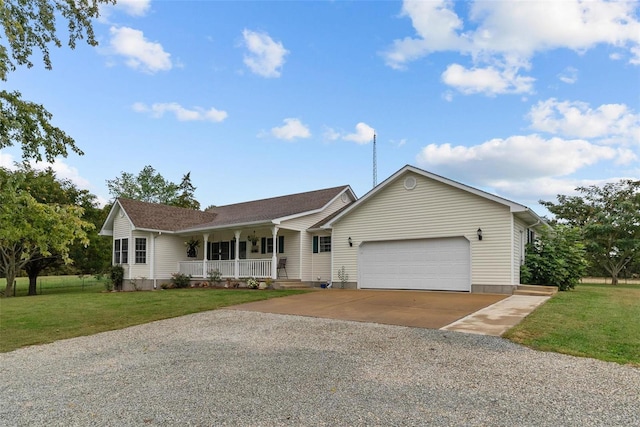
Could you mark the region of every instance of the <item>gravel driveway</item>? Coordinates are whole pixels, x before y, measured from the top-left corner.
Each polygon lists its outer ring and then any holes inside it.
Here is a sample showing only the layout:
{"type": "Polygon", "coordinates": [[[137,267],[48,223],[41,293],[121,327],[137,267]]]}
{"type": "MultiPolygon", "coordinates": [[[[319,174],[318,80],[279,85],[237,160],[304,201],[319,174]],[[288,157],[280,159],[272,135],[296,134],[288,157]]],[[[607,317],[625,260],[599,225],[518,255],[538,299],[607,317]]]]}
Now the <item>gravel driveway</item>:
{"type": "Polygon", "coordinates": [[[499,338],[416,328],[231,310],[217,310],[100,334],[0,354],[0,426],[145,425],[358,426],[362,425],[431,426],[621,426],[640,425],[640,369],[594,360],[533,351],[499,338]]]}

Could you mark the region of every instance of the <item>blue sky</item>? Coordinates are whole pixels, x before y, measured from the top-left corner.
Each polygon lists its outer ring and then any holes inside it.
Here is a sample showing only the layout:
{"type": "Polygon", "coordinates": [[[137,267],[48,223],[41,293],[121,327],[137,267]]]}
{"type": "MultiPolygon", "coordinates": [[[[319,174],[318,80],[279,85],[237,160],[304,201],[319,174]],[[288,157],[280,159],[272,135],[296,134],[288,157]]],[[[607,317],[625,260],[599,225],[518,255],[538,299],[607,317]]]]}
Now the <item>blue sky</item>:
{"type": "MultiPolygon", "coordinates": [[[[554,200],[556,194],[572,194],[575,187],[640,176],[640,7],[638,2],[571,1],[245,1],[215,1],[119,0],[117,6],[105,7],[94,27],[100,45],[94,48],[80,43],[75,50],[52,48],[53,71],[45,70],[36,53],[33,69],[20,68],[10,75],[5,87],[22,91],[23,98],[43,104],[54,115],[53,122],[73,137],[86,155],[58,159],[54,165],[60,177],[69,178],[107,202],[110,198],[105,181],[150,165],[174,183],[190,170],[198,201],[206,207],[349,184],[360,198],[373,187],[372,136],[377,133],[377,174],[379,183],[405,165],[410,164],[524,204],[545,215],[537,200],[554,200]]],[[[0,150],[0,165],[8,166],[22,157],[19,148],[0,150]]]]}

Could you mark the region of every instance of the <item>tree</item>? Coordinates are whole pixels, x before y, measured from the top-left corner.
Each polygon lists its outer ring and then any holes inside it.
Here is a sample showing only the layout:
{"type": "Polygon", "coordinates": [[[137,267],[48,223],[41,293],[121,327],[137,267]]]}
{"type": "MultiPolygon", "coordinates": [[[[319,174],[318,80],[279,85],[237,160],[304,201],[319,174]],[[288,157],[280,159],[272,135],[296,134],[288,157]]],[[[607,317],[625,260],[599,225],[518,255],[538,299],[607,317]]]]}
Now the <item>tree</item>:
{"type": "Polygon", "coordinates": [[[192,184],[190,178],[190,172],[184,176],[180,185],[174,183],[167,180],[151,166],[147,164],[137,176],[127,172],[122,172],[121,176],[112,180],[107,180],[107,186],[111,195],[115,198],[122,197],[142,201],[196,209],[200,209],[200,204],[195,199],[193,195],[195,188],[192,184]]]}
{"type": "Polygon", "coordinates": [[[617,284],[619,274],[629,265],[634,265],[640,258],[640,180],[630,180],[626,179],[615,183],[608,183],[601,187],[596,186],[578,187],[579,196],[557,195],[557,203],[543,201],[539,202],[550,210],[556,217],[558,222],[563,223],[580,228],[588,258],[595,264],[607,271],[611,277],[613,286],[617,284]]]}
{"type": "Polygon", "coordinates": [[[180,184],[177,189],[178,195],[176,199],[172,204],[174,206],[193,209],[200,210],[200,203],[196,200],[194,196],[195,188],[191,182],[190,175],[190,171],[184,175],[180,184]]]}
{"type": "Polygon", "coordinates": [[[83,210],[80,206],[51,203],[40,203],[24,188],[25,174],[20,172],[12,173],[4,169],[0,175],[0,244],[0,271],[6,278],[5,296],[11,296],[15,278],[19,271],[30,262],[56,254],[66,263],[71,262],[69,255],[70,246],[75,240],[88,245],[87,231],[94,226],[82,219],[83,210]]]}
{"type": "Polygon", "coordinates": [[[527,246],[524,264],[521,268],[521,283],[540,285],[556,286],[562,291],[572,289],[579,283],[580,278],[584,276],[587,266],[584,247],[582,243],[579,229],[565,225],[558,225],[553,228],[543,228],[536,240],[527,246]]]}
{"type": "MultiPolygon", "coordinates": [[[[15,70],[17,66],[33,67],[31,60],[34,49],[40,50],[46,70],[52,68],[49,52],[50,44],[59,47],[63,45],[57,36],[56,17],[61,16],[66,21],[69,33],[68,46],[73,49],[76,45],[76,41],[86,38],[87,43],[92,46],[98,45],[94,35],[91,19],[98,17],[100,4],[115,3],[115,0],[84,0],[80,1],[64,0],[0,0],[0,20],[4,37],[0,34],[0,79],[6,81],[10,72],[15,70]]],[[[19,91],[0,90],[0,149],[17,144],[21,145],[24,159],[42,160],[42,150],[47,161],[53,162],[56,156],[67,156],[69,148],[76,153],[82,154],[71,137],[50,123],[52,116],[42,105],[23,100],[19,91]]]]}
{"type": "MultiPolygon", "coordinates": [[[[87,232],[90,243],[88,246],[79,242],[73,243],[69,249],[69,258],[73,260],[75,265],[73,272],[95,272],[104,271],[110,262],[110,242],[105,237],[97,235],[99,228],[104,221],[106,214],[97,205],[96,196],[85,190],[78,189],[70,180],[56,178],[55,173],[50,167],[45,170],[36,170],[26,164],[20,164],[15,172],[0,169],[0,179],[8,180],[12,175],[19,176],[19,190],[28,192],[38,203],[82,206],[84,211],[83,219],[93,224],[93,228],[87,232]]],[[[67,272],[62,257],[55,251],[51,251],[51,255],[45,256],[38,251],[34,251],[24,268],[29,278],[29,295],[35,295],[38,276],[46,269],[58,272],[62,271],[67,272]]]]}

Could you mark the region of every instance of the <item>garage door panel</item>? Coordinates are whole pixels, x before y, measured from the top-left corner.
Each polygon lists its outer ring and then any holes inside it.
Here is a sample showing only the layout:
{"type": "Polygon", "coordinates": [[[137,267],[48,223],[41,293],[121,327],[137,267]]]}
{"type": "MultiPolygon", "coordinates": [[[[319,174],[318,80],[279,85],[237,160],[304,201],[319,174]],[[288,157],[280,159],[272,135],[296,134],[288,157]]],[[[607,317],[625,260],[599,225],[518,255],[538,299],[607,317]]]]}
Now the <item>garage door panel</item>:
{"type": "Polygon", "coordinates": [[[470,249],[470,243],[465,237],[454,237],[452,238],[425,239],[394,241],[364,242],[359,249],[359,272],[358,283],[361,288],[409,289],[442,290],[471,291],[470,249]]]}

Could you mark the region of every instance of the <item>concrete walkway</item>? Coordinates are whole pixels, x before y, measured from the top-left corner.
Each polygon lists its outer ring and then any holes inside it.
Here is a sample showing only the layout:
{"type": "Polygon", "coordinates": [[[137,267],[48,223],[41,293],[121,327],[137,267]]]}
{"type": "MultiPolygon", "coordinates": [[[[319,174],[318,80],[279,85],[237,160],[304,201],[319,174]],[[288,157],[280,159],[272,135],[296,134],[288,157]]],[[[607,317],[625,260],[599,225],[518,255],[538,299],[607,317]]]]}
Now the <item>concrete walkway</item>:
{"type": "Polygon", "coordinates": [[[509,329],[521,322],[524,318],[550,298],[549,296],[535,296],[513,295],[507,298],[473,313],[440,329],[445,330],[495,336],[500,336],[509,329]]]}

